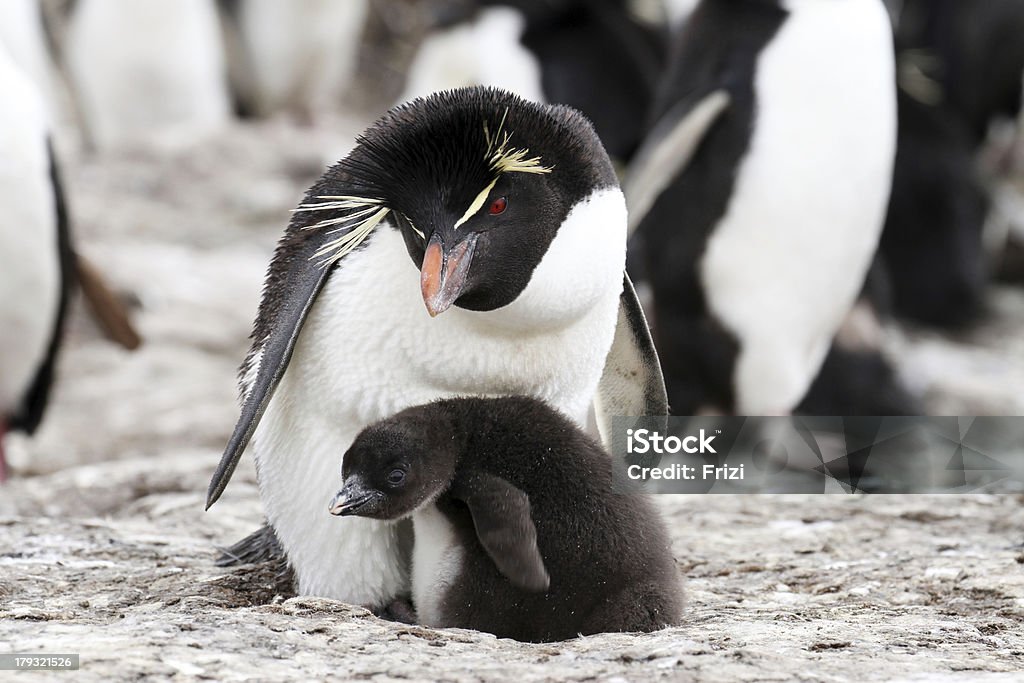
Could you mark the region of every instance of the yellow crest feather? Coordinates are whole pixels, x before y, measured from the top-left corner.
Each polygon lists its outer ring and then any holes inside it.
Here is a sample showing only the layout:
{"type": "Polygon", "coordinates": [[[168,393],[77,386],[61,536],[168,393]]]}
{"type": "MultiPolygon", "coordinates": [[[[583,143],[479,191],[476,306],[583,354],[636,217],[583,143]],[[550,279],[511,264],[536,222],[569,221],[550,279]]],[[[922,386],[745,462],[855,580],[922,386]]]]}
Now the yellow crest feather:
{"type": "Polygon", "coordinates": [[[487,144],[487,160],[490,167],[496,174],[514,172],[540,174],[550,173],[553,169],[542,165],[540,156],[530,157],[530,150],[523,148],[517,149],[510,146],[511,134],[503,131],[508,111],[506,107],[495,136],[491,135],[488,124],[484,121],[484,133],[487,144]]]}
{"type": "Polygon", "coordinates": [[[342,235],[328,242],[312,255],[311,259],[324,258],[319,266],[326,268],[339,260],[360,245],[377,226],[392,211],[379,199],[351,196],[319,196],[320,202],[302,204],[293,211],[298,212],[307,212],[337,210],[355,210],[339,217],[327,219],[302,228],[306,230],[330,228],[328,234],[345,231],[342,235]]]}

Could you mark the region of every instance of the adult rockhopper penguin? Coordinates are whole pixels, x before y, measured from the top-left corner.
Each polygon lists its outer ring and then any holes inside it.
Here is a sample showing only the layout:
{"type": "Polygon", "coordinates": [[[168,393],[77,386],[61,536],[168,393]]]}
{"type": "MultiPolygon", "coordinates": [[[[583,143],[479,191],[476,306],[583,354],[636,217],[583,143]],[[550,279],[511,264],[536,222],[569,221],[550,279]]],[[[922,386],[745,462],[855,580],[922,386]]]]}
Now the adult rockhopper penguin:
{"type": "Polygon", "coordinates": [[[331,518],[324,506],[336,489],[339,456],[365,426],[410,406],[452,396],[518,394],[539,397],[583,427],[593,406],[598,426],[607,438],[612,415],[664,414],[667,409],[658,361],[633,290],[624,276],[627,209],[610,162],[590,123],[574,109],[529,102],[497,89],[467,88],[418,99],[389,111],[360,137],[354,150],[314,184],[284,235],[271,264],[255,326],[253,347],[242,369],[243,412],[210,487],[208,505],[218,499],[251,436],[268,527],[231,550],[244,559],[279,543],[295,575],[297,591],[380,608],[408,592],[408,572],[396,526],[371,520],[331,518]]]}

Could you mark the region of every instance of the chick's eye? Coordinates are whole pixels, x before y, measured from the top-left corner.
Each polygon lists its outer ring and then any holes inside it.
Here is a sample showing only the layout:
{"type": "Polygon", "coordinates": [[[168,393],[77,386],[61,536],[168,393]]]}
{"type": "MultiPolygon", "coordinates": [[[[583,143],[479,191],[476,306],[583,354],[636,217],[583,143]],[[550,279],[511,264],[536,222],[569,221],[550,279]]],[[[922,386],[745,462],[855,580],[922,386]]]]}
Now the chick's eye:
{"type": "Polygon", "coordinates": [[[401,484],[404,480],[406,476],[405,470],[397,469],[393,469],[387,476],[387,480],[388,484],[393,485],[397,485],[401,484]]]}
{"type": "Polygon", "coordinates": [[[494,200],[489,207],[489,214],[493,216],[502,214],[506,210],[508,203],[506,197],[501,197],[494,200]]]}

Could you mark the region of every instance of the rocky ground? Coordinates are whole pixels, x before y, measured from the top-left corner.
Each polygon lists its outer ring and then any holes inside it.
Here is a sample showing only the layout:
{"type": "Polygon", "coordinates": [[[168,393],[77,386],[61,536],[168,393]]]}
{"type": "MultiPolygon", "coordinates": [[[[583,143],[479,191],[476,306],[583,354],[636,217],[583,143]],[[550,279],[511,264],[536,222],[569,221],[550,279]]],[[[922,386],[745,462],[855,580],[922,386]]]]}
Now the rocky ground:
{"type": "MultiPolygon", "coordinates": [[[[237,128],[186,153],[133,152],[98,158],[65,144],[65,168],[81,248],[126,295],[146,344],[133,354],[105,342],[77,304],[50,416],[36,439],[10,441],[16,476],[0,493],[0,651],[82,654],[82,668],[74,680],[408,679],[413,680],[608,680],[689,679],[713,681],[1022,680],[1024,673],[1024,496],[661,496],[690,600],[684,624],[651,636],[607,635],[548,645],[525,645],[465,631],[441,631],[382,622],[363,610],[327,600],[275,597],[273,576],[259,569],[231,570],[213,567],[217,549],[254,529],[261,515],[252,467],[246,461],[220,504],[203,513],[204,490],[236,416],[234,373],[243,353],[270,249],[302,191],[330,160],[343,154],[363,119],[338,117],[304,129],[283,120],[237,128]]],[[[924,331],[902,330],[894,335],[894,350],[909,381],[939,414],[1024,414],[1024,290],[993,290],[994,317],[978,329],[958,339],[924,331]]],[[[63,674],[35,674],[38,679],[61,679],[63,674]]]]}

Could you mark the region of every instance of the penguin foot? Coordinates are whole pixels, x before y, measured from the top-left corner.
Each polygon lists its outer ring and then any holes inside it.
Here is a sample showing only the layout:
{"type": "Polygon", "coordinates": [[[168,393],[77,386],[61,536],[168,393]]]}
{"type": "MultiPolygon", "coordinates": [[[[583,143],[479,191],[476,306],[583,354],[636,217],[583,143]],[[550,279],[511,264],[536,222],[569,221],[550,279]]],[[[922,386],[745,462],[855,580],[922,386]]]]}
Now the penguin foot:
{"type": "Polygon", "coordinates": [[[76,267],[80,286],[88,306],[100,328],[107,337],[127,350],[135,350],[142,344],[142,338],[130,320],[126,307],[117,297],[97,267],[84,258],[81,254],[76,254],[76,267]]]}
{"type": "Polygon", "coordinates": [[[415,625],[417,621],[415,610],[409,599],[403,598],[397,598],[382,608],[372,610],[377,617],[386,620],[411,625],[415,625]]]}

